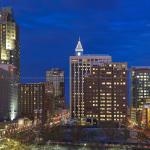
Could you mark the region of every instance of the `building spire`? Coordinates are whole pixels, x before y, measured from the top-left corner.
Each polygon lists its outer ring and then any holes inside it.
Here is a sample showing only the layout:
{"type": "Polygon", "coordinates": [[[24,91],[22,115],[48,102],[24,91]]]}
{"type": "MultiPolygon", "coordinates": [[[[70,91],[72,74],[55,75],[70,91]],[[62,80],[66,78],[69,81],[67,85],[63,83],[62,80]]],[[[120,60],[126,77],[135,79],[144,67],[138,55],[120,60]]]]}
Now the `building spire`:
{"type": "Polygon", "coordinates": [[[75,51],[77,56],[81,56],[83,53],[83,49],[80,39],[80,35],[79,38],[75,51]]]}

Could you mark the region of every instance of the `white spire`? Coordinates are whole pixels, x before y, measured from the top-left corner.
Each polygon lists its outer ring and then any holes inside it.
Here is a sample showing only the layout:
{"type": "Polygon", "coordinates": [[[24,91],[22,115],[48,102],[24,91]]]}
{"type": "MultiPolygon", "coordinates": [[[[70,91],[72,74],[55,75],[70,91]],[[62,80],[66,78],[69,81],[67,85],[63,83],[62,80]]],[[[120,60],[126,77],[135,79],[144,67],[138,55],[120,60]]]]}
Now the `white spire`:
{"type": "Polygon", "coordinates": [[[83,52],[82,44],[81,43],[80,38],[79,36],[79,40],[75,50],[77,52],[83,52]]]}

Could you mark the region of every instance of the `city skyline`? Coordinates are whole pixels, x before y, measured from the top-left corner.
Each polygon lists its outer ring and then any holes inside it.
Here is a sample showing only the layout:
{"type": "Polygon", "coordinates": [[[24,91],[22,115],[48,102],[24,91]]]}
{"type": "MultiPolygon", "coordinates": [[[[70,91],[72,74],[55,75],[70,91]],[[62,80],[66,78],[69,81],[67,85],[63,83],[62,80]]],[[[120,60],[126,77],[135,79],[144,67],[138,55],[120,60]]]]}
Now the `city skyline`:
{"type": "MultiPolygon", "coordinates": [[[[58,67],[64,69],[66,74],[66,91],[69,91],[69,56],[73,55],[77,40],[80,35],[85,53],[94,54],[107,54],[112,55],[113,61],[124,62],[128,62],[129,66],[146,66],[150,65],[150,62],[148,57],[149,53],[149,40],[150,35],[149,20],[149,11],[148,7],[150,2],[145,0],[141,3],[139,0],[135,2],[125,1],[115,1],[110,0],[109,3],[95,0],[94,3],[87,2],[86,4],[82,2],[76,1],[70,2],[67,0],[65,2],[57,1],[44,2],[40,1],[34,2],[19,1],[13,2],[11,0],[7,0],[1,3],[2,6],[11,6],[14,11],[15,18],[21,29],[20,31],[21,39],[21,78],[23,82],[44,81],[44,74],[47,69],[58,67]],[[95,20],[92,22],[88,21],[90,20],[95,20]]],[[[67,92],[67,102],[69,102],[69,92],[67,92]]]]}
{"type": "Polygon", "coordinates": [[[148,0],[138,0],[134,1],[126,0],[96,0],[92,1],[88,0],[49,0],[44,1],[40,0],[28,2],[24,0],[6,0],[0,2],[0,149],[72,149],[132,149],[150,149],[150,50],[149,52],[150,45],[149,41],[150,35],[150,13],[148,0]]]}

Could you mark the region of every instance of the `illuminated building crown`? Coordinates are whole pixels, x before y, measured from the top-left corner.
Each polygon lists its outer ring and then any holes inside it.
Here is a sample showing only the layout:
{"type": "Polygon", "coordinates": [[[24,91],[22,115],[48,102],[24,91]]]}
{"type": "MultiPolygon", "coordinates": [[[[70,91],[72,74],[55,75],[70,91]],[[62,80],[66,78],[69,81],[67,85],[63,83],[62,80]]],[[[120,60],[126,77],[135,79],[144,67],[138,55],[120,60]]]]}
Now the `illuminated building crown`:
{"type": "Polygon", "coordinates": [[[81,56],[83,54],[83,50],[82,45],[80,39],[80,37],[75,50],[77,56],[81,56]]]}

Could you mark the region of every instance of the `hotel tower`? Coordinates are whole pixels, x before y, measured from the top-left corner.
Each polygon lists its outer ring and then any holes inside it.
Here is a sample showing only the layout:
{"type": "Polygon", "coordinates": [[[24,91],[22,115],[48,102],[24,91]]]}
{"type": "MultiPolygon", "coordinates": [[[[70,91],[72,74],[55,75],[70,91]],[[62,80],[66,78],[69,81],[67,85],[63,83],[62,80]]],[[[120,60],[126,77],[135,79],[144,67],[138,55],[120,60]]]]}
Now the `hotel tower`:
{"type": "Polygon", "coordinates": [[[128,68],[127,63],[117,62],[112,62],[111,56],[107,55],[84,55],[82,45],[80,39],[79,40],[75,52],[76,55],[70,57],[70,97],[71,101],[70,105],[71,115],[72,118],[80,120],[81,124],[85,121],[91,120],[91,123],[96,121],[98,124],[103,123],[111,122],[109,123],[117,123],[125,124],[127,120],[127,115],[128,93],[128,68]]]}
{"type": "Polygon", "coordinates": [[[84,94],[84,80],[86,75],[90,74],[92,70],[91,70],[93,65],[99,65],[103,63],[108,63],[112,61],[112,60],[111,56],[107,55],[84,55],[83,52],[83,48],[80,40],[79,38],[75,51],[75,56],[70,56],[70,105],[71,117],[74,118],[80,119],[84,117],[85,105],[84,94]]]}

